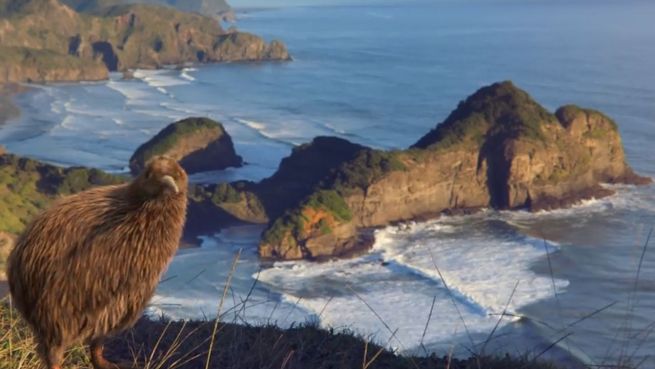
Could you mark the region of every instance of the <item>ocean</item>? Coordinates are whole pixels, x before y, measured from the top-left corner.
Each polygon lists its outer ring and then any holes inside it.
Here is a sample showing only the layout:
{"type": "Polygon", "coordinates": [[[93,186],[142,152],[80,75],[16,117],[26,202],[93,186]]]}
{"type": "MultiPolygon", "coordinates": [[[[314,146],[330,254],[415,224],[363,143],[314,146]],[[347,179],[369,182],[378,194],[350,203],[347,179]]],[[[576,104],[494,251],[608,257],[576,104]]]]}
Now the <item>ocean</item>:
{"type": "MultiPolygon", "coordinates": [[[[221,121],[233,138],[246,167],[193,175],[191,181],[205,183],[243,179],[256,180],[269,176],[293,147],[320,135],[333,135],[377,148],[390,149],[407,147],[445,118],[458,102],[484,85],[510,79],[550,110],[569,103],[601,110],[618,122],[629,163],[642,175],[655,176],[655,29],[652,25],[655,3],[644,1],[471,1],[417,1],[383,5],[273,8],[242,13],[237,26],[270,39],[279,38],[289,46],[294,62],[207,65],[154,71],[136,71],[134,80],[122,80],[119,74],[102,83],[40,85],[17,97],[23,116],[0,127],[0,141],[9,151],[65,166],[84,165],[122,174],[133,151],[167,124],[187,116],[207,116],[221,121]]],[[[240,226],[205,235],[200,248],[180,250],[163,279],[148,313],[176,318],[214,318],[220,305],[223,320],[254,324],[276,324],[284,327],[304,323],[349,330],[404,353],[469,355],[474,352],[521,355],[528,353],[563,361],[601,365],[629,359],[645,368],[655,366],[655,268],[655,251],[644,246],[655,221],[655,187],[618,186],[616,196],[588,201],[570,209],[535,213],[486,210],[475,215],[443,217],[429,222],[410,222],[377,230],[373,250],[360,257],[323,263],[295,262],[261,263],[255,250],[262,226],[240,226]],[[224,287],[237,253],[236,269],[223,302],[224,287]]]]}

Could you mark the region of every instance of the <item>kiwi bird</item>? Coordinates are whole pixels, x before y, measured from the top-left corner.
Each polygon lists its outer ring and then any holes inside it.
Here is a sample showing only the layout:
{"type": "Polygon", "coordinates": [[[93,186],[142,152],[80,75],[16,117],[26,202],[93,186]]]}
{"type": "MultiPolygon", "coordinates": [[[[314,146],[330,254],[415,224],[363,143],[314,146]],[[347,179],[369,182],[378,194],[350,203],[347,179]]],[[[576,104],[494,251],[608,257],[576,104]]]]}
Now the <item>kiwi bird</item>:
{"type": "Polygon", "coordinates": [[[81,342],[89,345],[92,363],[95,369],[113,369],[125,367],[110,362],[103,357],[103,345],[106,338],[132,326],[139,318],[154,292],[160,278],[178,248],[186,215],[188,179],[184,170],[172,159],[160,156],[151,160],[141,174],[128,184],[94,188],[62,199],[34,219],[17,241],[8,261],[8,275],[10,290],[14,304],[34,333],[41,357],[48,369],[61,369],[65,349],[81,342]]]}

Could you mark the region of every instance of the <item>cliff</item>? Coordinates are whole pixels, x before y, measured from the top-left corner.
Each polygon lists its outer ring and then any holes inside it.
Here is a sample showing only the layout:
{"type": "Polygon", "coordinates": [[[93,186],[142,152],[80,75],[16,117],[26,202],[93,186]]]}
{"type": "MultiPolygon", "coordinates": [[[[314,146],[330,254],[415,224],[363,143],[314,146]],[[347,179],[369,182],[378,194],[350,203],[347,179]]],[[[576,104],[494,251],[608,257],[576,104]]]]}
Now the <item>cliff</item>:
{"type": "Polygon", "coordinates": [[[4,0],[0,5],[0,82],[39,82],[93,80],[106,79],[109,71],[123,71],[135,68],[152,69],[168,65],[236,61],[289,60],[290,56],[285,46],[279,41],[267,43],[260,37],[241,32],[227,32],[222,29],[218,20],[198,14],[186,13],[167,7],[140,4],[115,6],[96,10],[91,13],[80,13],[56,0],[4,0]]]}
{"type": "Polygon", "coordinates": [[[237,167],[242,165],[243,161],[241,157],[236,154],[232,140],[221,124],[208,118],[188,118],[169,125],[150,140],[139,147],[135,152],[130,160],[130,167],[132,174],[137,174],[142,170],[148,160],[157,155],[166,155],[180,162],[183,168],[190,174],[199,172],[224,169],[228,167],[237,167]]]}
{"type": "MultiPolygon", "coordinates": [[[[651,180],[635,174],[627,164],[616,124],[602,113],[573,106],[562,107],[553,115],[510,82],[501,82],[482,88],[464,101],[440,124],[407,150],[390,152],[362,148],[354,158],[341,163],[337,169],[326,173],[320,181],[298,204],[272,220],[262,239],[259,252],[262,257],[281,259],[315,258],[345,254],[370,241],[365,230],[395,222],[435,216],[444,212],[470,211],[481,208],[538,210],[567,206],[586,198],[607,196],[613,192],[600,186],[601,183],[646,184],[651,180]]],[[[312,158],[308,157],[305,166],[312,166],[312,158]]],[[[304,161],[299,156],[294,161],[304,161]]]]}

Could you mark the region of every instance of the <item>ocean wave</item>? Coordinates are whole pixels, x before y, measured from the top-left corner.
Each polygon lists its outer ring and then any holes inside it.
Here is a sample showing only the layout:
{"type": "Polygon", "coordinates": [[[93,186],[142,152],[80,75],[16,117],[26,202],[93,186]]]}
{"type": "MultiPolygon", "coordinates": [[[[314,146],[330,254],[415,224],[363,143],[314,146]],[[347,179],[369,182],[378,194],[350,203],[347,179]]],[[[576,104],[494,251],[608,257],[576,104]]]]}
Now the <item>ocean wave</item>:
{"type": "Polygon", "coordinates": [[[269,126],[263,123],[252,120],[245,119],[239,118],[234,118],[234,121],[255,131],[257,134],[266,139],[278,142],[292,147],[301,143],[299,142],[295,142],[292,140],[288,139],[288,135],[283,132],[278,132],[274,133],[270,131],[269,126]]]}
{"type": "Polygon", "coordinates": [[[63,120],[62,120],[58,126],[59,127],[64,128],[68,130],[74,130],[75,125],[74,127],[75,116],[71,115],[66,115],[63,120]]]}
{"type": "Polygon", "coordinates": [[[183,68],[180,73],[180,77],[185,79],[189,81],[196,81],[196,78],[189,74],[190,72],[194,72],[198,70],[195,68],[183,68]]]}
{"type": "Polygon", "coordinates": [[[119,93],[124,96],[128,103],[129,103],[150,97],[151,94],[147,91],[143,89],[137,84],[124,81],[110,81],[106,83],[107,87],[118,92],[119,93]]]}
{"type": "Polygon", "coordinates": [[[172,71],[168,70],[138,70],[134,72],[134,78],[138,79],[143,81],[153,88],[160,88],[183,85],[188,85],[190,82],[184,79],[177,75],[174,75],[172,71]]]}
{"type": "MultiPolygon", "coordinates": [[[[522,307],[554,295],[552,279],[536,275],[531,269],[532,263],[545,256],[545,250],[541,247],[542,241],[517,234],[502,235],[505,231],[495,232],[477,231],[469,224],[442,224],[444,219],[415,226],[408,229],[396,226],[377,231],[373,249],[380,252],[386,262],[394,262],[445,285],[453,292],[453,296],[460,298],[477,311],[486,314],[499,314],[507,307],[513,314],[522,307]]],[[[558,293],[564,290],[569,282],[564,280],[555,280],[558,293]]]]}
{"type": "Polygon", "coordinates": [[[347,329],[366,336],[375,342],[405,352],[412,351],[419,347],[429,314],[433,310],[429,326],[424,339],[426,344],[446,350],[453,345],[468,345],[469,337],[463,333],[467,331],[472,335],[483,336],[492,329],[498,319],[490,317],[462,306],[460,302],[453,303],[445,290],[430,280],[414,277],[410,274],[403,274],[386,264],[380,262],[378,255],[372,254],[358,259],[333,261],[319,264],[308,262],[278,262],[272,267],[261,272],[259,276],[262,283],[285,295],[285,302],[296,305],[310,313],[310,317],[324,328],[347,329]]]}
{"type": "Polygon", "coordinates": [[[655,213],[655,192],[651,186],[615,185],[611,185],[605,184],[604,187],[615,191],[614,195],[598,199],[594,198],[581,201],[573,206],[567,208],[548,210],[544,210],[535,212],[525,211],[503,211],[497,212],[502,219],[511,220],[522,220],[545,219],[551,218],[556,219],[571,217],[588,217],[598,214],[620,211],[628,211],[643,210],[651,213],[655,213]]]}

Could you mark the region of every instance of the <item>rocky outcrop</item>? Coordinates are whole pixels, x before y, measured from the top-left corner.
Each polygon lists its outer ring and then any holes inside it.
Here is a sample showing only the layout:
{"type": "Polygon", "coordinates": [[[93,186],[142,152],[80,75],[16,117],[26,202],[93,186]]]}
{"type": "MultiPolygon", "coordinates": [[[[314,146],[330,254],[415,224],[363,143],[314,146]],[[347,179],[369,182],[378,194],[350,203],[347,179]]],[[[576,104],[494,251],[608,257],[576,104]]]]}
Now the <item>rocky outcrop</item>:
{"type": "Polygon", "coordinates": [[[290,56],[285,46],[279,40],[268,43],[258,36],[240,32],[227,32],[222,29],[217,19],[198,14],[186,13],[167,7],[148,5],[121,5],[96,10],[92,13],[81,15],[71,8],[55,0],[12,0],[0,5],[0,82],[44,82],[106,79],[109,71],[123,71],[136,68],[152,69],[170,65],[193,63],[275,60],[289,60],[290,56]]]}
{"type": "Polygon", "coordinates": [[[130,168],[133,174],[139,173],[144,167],[146,162],[153,157],[159,155],[166,155],[178,161],[189,174],[206,171],[219,170],[229,167],[240,167],[243,162],[242,158],[236,154],[232,140],[221,124],[208,118],[188,118],[169,125],[150,140],[139,147],[135,152],[130,160],[130,168]]]}
{"type": "MultiPolygon", "coordinates": [[[[469,211],[485,207],[500,209],[526,208],[536,210],[567,206],[586,198],[606,196],[612,192],[602,187],[601,183],[646,184],[651,180],[635,174],[627,164],[616,124],[600,112],[566,105],[552,115],[509,81],[482,88],[459,105],[446,120],[419,140],[412,148],[403,151],[385,152],[369,149],[359,150],[355,158],[343,162],[336,170],[327,173],[306,197],[272,221],[263,236],[259,251],[262,257],[281,259],[318,258],[343,254],[358,248],[370,240],[365,230],[395,222],[435,216],[443,212],[469,211]]],[[[312,166],[309,157],[306,166],[312,166]]]]}
{"type": "Polygon", "coordinates": [[[103,63],[93,60],[84,60],[68,55],[64,55],[48,51],[17,47],[0,47],[0,83],[20,82],[41,83],[56,81],[61,82],[88,81],[100,81],[108,78],[108,70],[103,63]]]}
{"type": "Polygon", "coordinates": [[[268,45],[259,37],[251,34],[240,32],[233,32],[220,37],[213,55],[205,55],[211,61],[250,61],[273,60],[290,60],[290,56],[284,44],[278,41],[273,41],[268,45]]]}

